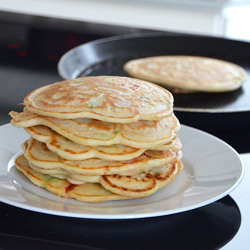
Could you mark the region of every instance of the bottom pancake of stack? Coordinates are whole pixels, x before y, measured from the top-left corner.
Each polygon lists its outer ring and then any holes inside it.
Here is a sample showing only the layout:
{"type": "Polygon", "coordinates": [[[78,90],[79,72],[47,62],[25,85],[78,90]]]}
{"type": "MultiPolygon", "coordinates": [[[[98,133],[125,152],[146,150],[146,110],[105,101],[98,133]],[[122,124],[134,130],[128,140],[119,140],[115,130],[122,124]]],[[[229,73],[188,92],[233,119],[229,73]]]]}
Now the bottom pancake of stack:
{"type": "Polygon", "coordinates": [[[73,198],[80,201],[91,202],[101,202],[113,200],[120,200],[137,198],[151,195],[172,182],[183,168],[181,161],[174,161],[166,165],[151,170],[151,171],[133,176],[109,175],[103,175],[98,178],[99,183],[92,182],[88,182],[81,184],[73,184],[67,180],[54,177],[47,174],[43,174],[33,169],[23,154],[16,159],[15,166],[37,186],[42,187],[55,194],[65,198],[73,198]]]}

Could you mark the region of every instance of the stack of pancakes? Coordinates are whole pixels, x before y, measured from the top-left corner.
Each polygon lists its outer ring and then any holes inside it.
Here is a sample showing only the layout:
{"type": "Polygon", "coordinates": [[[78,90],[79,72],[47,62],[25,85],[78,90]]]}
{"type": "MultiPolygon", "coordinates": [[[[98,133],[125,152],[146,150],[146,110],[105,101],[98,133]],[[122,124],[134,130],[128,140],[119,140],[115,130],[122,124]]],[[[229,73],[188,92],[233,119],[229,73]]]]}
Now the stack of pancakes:
{"type": "Polygon", "coordinates": [[[98,76],[81,78],[59,82],[36,89],[24,99],[25,107],[23,113],[9,112],[12,118],[11,122],[14,126],[24,128],[32,137],[22,145],[24,154],[16,158],[15,166],[35,184],[48,190],[62,197],[73,198],[83,201],[94,202],[135,198],[149,196],[173,181],[182,169],[181,159],[182,155],[181,151],[182,145],[176,133],[180,127],[179,122],[173,113],[173,98],[170,92],[154,84],[141,80],[126,77],[110,76],[98,76]]]}

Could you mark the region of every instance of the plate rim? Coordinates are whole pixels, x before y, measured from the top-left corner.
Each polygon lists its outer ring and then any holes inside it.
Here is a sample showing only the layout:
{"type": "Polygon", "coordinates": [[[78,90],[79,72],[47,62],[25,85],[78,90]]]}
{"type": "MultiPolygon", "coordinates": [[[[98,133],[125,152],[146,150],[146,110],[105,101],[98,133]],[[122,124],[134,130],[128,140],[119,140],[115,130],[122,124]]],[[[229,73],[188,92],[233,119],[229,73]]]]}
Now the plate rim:
{"type": "MultiPolygon", "coordinates": [[[[236,150],[230,145],[219,138],[202,130],[185,125],[181,123],[181,127],[185,129],[194,131],[210,137],[214,140],[218,141],[228,148],[229,148],[231,153],[235,154],[235,155],[239,161],[239,168],[240,174],[238,178],[230,187],[225,190],[220,194],[213,197],[207,200],[191,205],[183,207],[167,210],[158,211],[152,212],[125,214],[106,214],[84,213],[80,213],[42,208],[30,205],[24,203],[16,202],[0,196],[0,201],[9,205],[31,211],[59,216],[70,217],[74,218],[97,219],[131,219],[150,218],[154,217],[170,215],[188,211],[202,207],[218,200],[224,197],[232,192],[241,182],[243,178],[245,170],[243,162],[240,156],[236,150]]],[[[17,195],[21,195],[16,188],[16,187],[11,181],[8,176],[8,170],[7,172],[7,176],[5,176],[15,189],[17,195]]],[[[14,127],[9,123],[0,126],[0,132],[3,127],[11,126],[15,130],[20,129],[14,127]]],[[[11,160],[18,153],[14,153],[8,161],[8,166],[11,160]]],[[[46,198],[40,196],[41,200],[46,198]]],[[[83,204],[88,204],[87,202],[83,204]]],[[[1,164],[0,169],[1,171],[1,164]]]]}

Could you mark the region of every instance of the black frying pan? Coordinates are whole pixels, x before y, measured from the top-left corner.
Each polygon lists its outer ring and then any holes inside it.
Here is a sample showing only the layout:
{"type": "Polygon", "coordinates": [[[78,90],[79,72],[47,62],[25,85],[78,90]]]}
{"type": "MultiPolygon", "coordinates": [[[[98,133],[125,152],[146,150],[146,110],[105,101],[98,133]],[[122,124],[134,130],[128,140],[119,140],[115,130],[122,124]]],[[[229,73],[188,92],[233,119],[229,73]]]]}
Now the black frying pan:
{"type": "Polygon", "coordinates": [[[227,140],[231,144],[237,149],[242,152],[250,151],[250,145],[241,139],[250,136],[248,130],[250,123],[250,61],[249,57],[250,53],[250,43],[226,39],[205,36],[183,35],[171,35],[167,33],[157,32],[154,33],[143,33],[113,37],[94,41],[86,44],[81,45],[67,52],[60,60],[58,66],[59,74],[65,79],[69,79],[86,76],[107,75],[112,75],[127,76],[126,72],[123,70],[123,66],[128,60],[150,56],[165,55],[189,55],[204,56],[222,59],[235,63],[243,67],[249,76],[247,81],[236,91],[224,93],[208,93],[174,94],[175,102],[174,108],[177,116],[182,123],[205,130],[227,140]]]}

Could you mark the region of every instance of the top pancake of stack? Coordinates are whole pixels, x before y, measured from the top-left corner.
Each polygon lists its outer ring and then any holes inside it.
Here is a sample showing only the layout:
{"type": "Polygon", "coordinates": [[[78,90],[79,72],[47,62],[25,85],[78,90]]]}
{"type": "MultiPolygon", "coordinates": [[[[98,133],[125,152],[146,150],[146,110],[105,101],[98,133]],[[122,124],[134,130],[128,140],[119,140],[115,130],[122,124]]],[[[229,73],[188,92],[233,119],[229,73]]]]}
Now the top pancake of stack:
{"type": "Polygon", "coordinates": [[[126,77],[108,76],[99,76],[97,77],[87,77],[59,82],[39,88],[30,93],[24,100],[25,108],[31,112],[39,115],[57,118],[67,119],[86,118],[90,118],[113,123],[132,123],[141,120],[146,120],[151,121],[164,119],[173,113],[173,98],[170,92],[154,84],[141,80],[126,77]]]}

